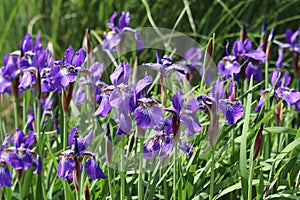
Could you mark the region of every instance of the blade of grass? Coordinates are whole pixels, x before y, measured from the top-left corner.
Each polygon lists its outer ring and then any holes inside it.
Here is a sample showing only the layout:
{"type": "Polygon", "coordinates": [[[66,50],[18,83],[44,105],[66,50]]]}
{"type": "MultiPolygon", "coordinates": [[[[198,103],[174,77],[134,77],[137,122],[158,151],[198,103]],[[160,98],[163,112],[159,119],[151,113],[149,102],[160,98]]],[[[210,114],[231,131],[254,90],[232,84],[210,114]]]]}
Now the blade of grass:
{"type": "MultiPolygon", "coordinates": [[[[247,199],[248,180],[247,163],[247,136],[249,127],[250,119],[251,108],[252,98],[252,94],[250,91],[247,96],[247,100],[246,105],[244,122],[243,126],[241,139],[240,156],[240,161],[239,166],[240,164],[241,181],[243,198],[246,199],[247,199]]],[[[251,76],[249,87],[250,88],[252,88],[253,84],[253,77],[251,76]]]]}

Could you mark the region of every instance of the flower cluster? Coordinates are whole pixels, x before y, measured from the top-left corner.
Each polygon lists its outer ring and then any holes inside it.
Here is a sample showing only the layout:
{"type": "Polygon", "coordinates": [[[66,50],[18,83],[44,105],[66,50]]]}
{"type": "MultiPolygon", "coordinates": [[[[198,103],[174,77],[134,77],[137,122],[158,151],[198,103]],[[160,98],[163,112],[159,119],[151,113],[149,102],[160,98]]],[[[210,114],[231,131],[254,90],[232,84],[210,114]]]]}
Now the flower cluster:
{"type": "Polygon", "coordinates": [[[11,174],[8,168],[9,163],[13,169],[17,170],[20,174],[19,179],[21,175],[22,177],[22,172],[28,170],[31,166],[35,168],[34,174],[40,173],[42,169],[42,161],[40,157],[37,153],[29,148],[34,144],[35,140],[33,131],[29,132],[27,138],[22,130],[17,129],[14,135],[12,136],[11,141],[13,145],[12,147],[7,147],[9,140],[9,135],[7,134],[2,144],[0,155],[0,187],[12,186],[12,179],[11,174]]]}
{"type": "Polygon", "coordinates": [[[83,49],[78,50],[74,55],[74,50],[71,45],[65,52],[65,55],[63,59],[57,61],[53,59],[52,54],[48,49],[43,49],[40,40],[40,35],[37,36],[34,45],[32,37],[30,34],[26,34],[21,43],[21,49],[8,54],[4,57],[3,62],[4,65],[1,69],[0,83],[1,83],[0,93],[12,93],[16,95],[23,92],[26,88],[35,86],[36,85],[39,92],[61,92],[61,90],[66,88],[68,85],[76,80],[77,73],[81,70],[81,66],[85,60],[85,53],[83,49]]]}
{"type": "Polygon", "coordinates": [[[91,132],[83,138],[79,138],[77,135],[77,128],[73,128],[69,135],[68,142],[70,149],[65,151],[60,154],[60,161],[58,165],[58,177],[67,180],[73,180],[78,184],[77,180],[81,173],[81,163],[84,157],[89,157],[85,162],[85,170],[88,176],[94,180],[101,178],[106,178],[106,176],[97,164],[95,158],[95,154],[91,152],[86,150],[86,149],[90,144],[93,140],[94,136],[93,132],[91,132]],[[73,151],[72,146],[74,146],[73,151]]]}
{"type": "Polygon", "coordinates": [[[241,37],[234,42],[233,46],[232,51],[234,55],[229,55],[229,42],[227,39],[226,46],[226,56],[221,59],[218,64],[218,72],[222,75],[227,79],[231,77],[237,78],[236,76],[241,72],[243,64],[247,66],[244,72],[247,78],[250,79],[251,76],[253,76],[253,79],[257,81],[262,81],[262,74],[261,70],[260,63],[264,63],[266,59],[266,55],[263,49],[264,44],[263,44],[253,51],[252,46],[252,41],[246,36],[246,32],[245,27],[243,27],[241,37]]]}

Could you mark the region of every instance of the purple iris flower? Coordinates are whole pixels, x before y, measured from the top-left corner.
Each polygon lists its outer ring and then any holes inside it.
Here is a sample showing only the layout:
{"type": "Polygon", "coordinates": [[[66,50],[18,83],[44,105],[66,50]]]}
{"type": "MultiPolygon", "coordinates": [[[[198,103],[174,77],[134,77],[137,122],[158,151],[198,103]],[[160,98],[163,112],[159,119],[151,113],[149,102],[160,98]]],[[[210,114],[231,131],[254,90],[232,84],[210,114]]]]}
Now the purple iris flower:
{"type": "Polygon", "coordinates": [[[181,90],[180,90],[172,97],[172,101],[173,107],[169,108],[166,108],[165,110],[172,113],[173,115],[173,120],[178,122],[173,122],[177,125],[174,128],[174,124],[172,128],[175,133],[173,134],[176,134],[178,130],[180,125],[180,121],[182,121],[186,128],[186,132],[185,135],[188,136],[194,135],[196,133],[202,130],[202,128],[196,115],[198,109],[197,105],[197,101],[194,99],[190,99],[187,103],[185,109],[183,109],[184,105],[184,96],[181,90]]]}
{"type": "Polygon", "coordinates": [[[238,74],[239,73],[241,69],[240,65],[237,61],[237,60],[236,56],[233,56],[229,55],[229,40],[227,40],[226,43],[226,54],[228,54],[224,57],[223,57],[221,61],[219,61],[218,66],[218,73],[223,75],[226,79],[231,78],[234,74],[238,74]]]}
{"type": "Polygon", "coordinates": [[[300,27],[298,30],[294,32],[290,29],[287,29],[286,32],[286,43],[283,44],[279,46],[278,54],[278,58],[276,64],[277,67],[283,68],[284,66],[282,62],[283,61],[284,51],[286,49],[291,49],[289,50],[295,53],[300,54],[300,27]]]}
{"type": "Polygon", "coordinates": [[[91,67],[87,70],[85,70],[85,73],[90,76],[79,77],[79,86],[75,91],[75,99],[74,101],[75,105],[79,105],[83,103],[86,98],[86,91],[85,87],[88,86],[92,88],[92,90],[94,90],[95,99],[98,105],[101,101],[101,93],[103,88],[107,86],[108,85],[104,83],[99,80],[102,75],[104,71],[104,66],[102,63],[96,62],[91,65],[91,67]]]}
{"type": "Polygon", "coordinates": [[[298,110],[299,112],[300,93],[297,89],[292,89],[288,87],[291,81],[291,78],[287,72],[285,72],[283,76],[279,70],[274,69],[270,76],[270,81],[271,85],[274,85],[274,91],[271,91],[271,88],[268,88],[262,91],[261,90],[262,95],[255,109],[255,111],[259,111],[264,103],[265,98],[264,97],[265,94],[272,92],[271,96],[275,95],[276,98],[282,99],[292,106],[295,106],[297,112],[298,110]]]}
{"type": "Polygon", "coordinates": [[[29,149],[33,144],[35,140],[34,137],[34,132],[32,131],[29,132],[27,138],[26,137],[22,130],[17,129],[11,140],[14,146],[6,148],[6,146],[7,142],[2,148],[1,158],[7,163],[11,165],[14,169],[19,170],[26,170],[31,166],[33,166],[36,170],[33,172],[36,174],[41,172],[42,168],[42,163],[41,159],[38,154],[37,154],[33,151],[29,149]]]}
{"type": "Polygon", "coordinates": [[[263,51],[262,46],[258,47],[256,50],[252,50],[252,42],[250,39],[246,38],[243,42],[241,39],[236,40],[233,46],[233,50],[234,54],[238,59],[243,59],[245,56],[245,58],[261,62],[265,62],[266,56],[264,52],[263,51]]]}
{"type": "Polygon", "coordinates": [[[63,60],[58,61],[54,62],[54,66],[50,69],[49,75],[53,75],[52,77],[54,84],[58,84],[56,86],[57,88],[61,87],[65,89],[71,83],[75,82],[75,81],[77,77],[77,72],[81,71],[82,69],[81,67],[85,60],[86,54],[83,48],[79,49],[74,55],[74,50],[72,46],[68,46],[70,47],[65,51],[63,60]]]}
{"type": "Polygon", "coordinates": [[[113,85],[108,86],[101,90],[101,100],[100,104],[98,108],[94,114],[94,116],[106,116],[110,112],[112,107],[116,108],[118,112],[117,115],[116,120],[119,125],[117,132],[118,135],[123,134],[127,134],[131,129],[132,125],[132,121],[129,115],[129,113],[134,111],[137,106],[137,99],[142,97],[141,92],[152,82],[152,78],[146,75],[143,79],[140,80],[132,87],[128,85],[128,82],[130,74],[130,66],[126,61],[120,64],[110,76],[111,81],[113,85]]]}
{"type": "Polygon", "coordinates": [[[232,92],[229,98],[224,99],[223,97],[225,92],[224,81],[220,78],[218,78],[214,85],[212,90],[213,90],[212,96],[208,95],[200,95],[197,99],[202,107],[209,112],[217,112],[217,108],[218,110],[219,108],[225,117],[228,125],[232,125],[236,124],[238,120],[242,118],[244,112],[242,104],[236,101],[234,95],[234,90],[232,90],[232,92]]]}
{"type": "MultiPolygon", "coordinates": [[[[23,91],[28,87],[36,84],[36,80],[40,80],[40,73],[43,68],[50,66],[52,59],[52,57],[48,55],[51,54],[47,49],[43,51],[42,45],[40,42],[40,35],[37,35],[35,39],[35,43],[33,43],[33,39],[30,34],[26,34],[23,39],[21,43],[21,50],[10,53],[5,56],[3,60],[4,66],[1,70],[3,77],[12,82],[15,81],[19,81],[16,82],[19,92],[23,91]]],[[[40,86],[40,83],[37,84],[40,86]]]]}
{"type": "Polygon", "coordinates": [[[160,155],[160,151],[161,149],[162,143],[164,140],[164,134],[161,132],[159,132],[153,136],[150,137],[144,144],[144,152],[143,150],[144,159],[151,159],[155,157],[160,155]]]}
{"type": "Polygon", "coordinates": [[[193,148],[188,142],[184,140],[180,140],[179,145],[178,143],[178,148],[183,151],[183,152],[187,154],[188,154],[191,158],[194,152],[194,149],[193,148]]]}
{"type": "Polygon", "coordinates": [[[218,64],[218,68],[219,74],[221,74],[227,79],[231,77],[236,74],[240,73],[241,69],[239,61],[240,62],[246,62],[247,66],[246,67],[245,73],[247,78],[250,79],[251,76],[253,76],[254,80],[259,81],[263,80],[262,79],[262,75],[261,68],[259,64],[259,63],[264,62],[265,62],[266,58],[266,55],[263,50],[263,45],[259,46],[256,50],[252,50],[252,41],[248,38],[242,38],[244,39],[239,39],[235,41],[232,49],[234,56],[229,55],[229,42],[227,39],[226,46],[226,52],[227,56],[223,57],[223,58],[218,64]]]}
{"type": "Polygon", "coordinates": [[[118,47],[120,49],[124,39],[124,33],[129,32],[134,34],[135,39],[137,42],[137,48],[138,50],[142,50],[144,49],[144,45],[141,39],[140,35],[138,31],[129,27],[128,26],[130,22],[130,14],[131,13],[122,11],[121,17],[119,18],[118,22],[118,26],[115,25],[115,20],[117,16],[117,12],[115,11],[113,15],[111,16],[110,21],[107,25],[111,30],[104,33],[104,37],[102,46],[103,50],[112,51],[116,51],[118,47]]]}
{"type": "Polygon", "coordinates": [[[135,109],[134,113],[134,117],[136,121],[137,125],[138,125],[142,128],[146,129],[147,128],[151,128],[158,131],[159,130],[163,127],[165,119],[164,114],[160,108],[159,109],[158,104],[154,99],[148,98],[140,98],[142,99],[138,99],[138,104],[139,106],[135,109]]]}
{"type": "MultiPolygon", "coordinates": [[[[168,123],[167,121],[166,124],[169,123],[170,129],[169,131],[164,130],[157,132],[154,136],[150,136],[146,142],[144,144],[144,159],[152,159],[155,157],[159,157],[163,158],[169,156],[172,152],[174,148],[174,144],[175,140],[173,136],[171,125],[172,121],[171,117],[168,123]]],[[[183,153],[187,154],[191,157],[194,151],[192,146],[187,142],[179,137],[178,142],[178,147],[183,153]]]]}
{"type": "MultiPolygon", "coordinates": [[[[174,139],[171,127],[168,131],[165,127],[165,129],[158,132],[154,135],[149,137],[147,141],[144,144],[144,159],[153,159],[154,157],[158,157],[163,158],[169,156],[172,152],[174,148],[174,139]]],[[[166,125],[172,126],[172,120],[170,117],[170,120],[167,120],[165,125],[168,126],[166,125]]]]}
{"type": "Polygon", "coordinates": [[[185,74],[185,73],[184,69],[180,67],[176,64],[174,64],[171,58],[167,56],[166,55],[161,58],[160,57],[158,53],[159,52],[156,52],[156,56],[157,62],[155,63],[143,63],[142,66],[149,67],[161,73],[164,78],[169,73],[173,71],[175,71],[179,72],[183,74],[185,74]]]}
{"type": "Polygon", "coordinates": [[[220,110],[225,117],[228,125],[232,125],[236,124],[239,119],[242,118],[244,112],[242,104],[235,100],[234,90],[234,86],[232,86],[230,97],[226,99],[223,97],[225,92],[225,88],[224,81],[219,77],[213,86],[212,90],[212,94],[206,95],[201,95],[197,97],[199,104],[200,109],[205,111],[210,115],[211,120],[208,132],[210,144],[213,149],[218,136],[219,130],[219,117],[218,110],[220,110]]]}
{"type": "Polygon", "coordinates": [[[77,128],[73,128],[70,133],[69,135],[68,142],[70,149],[65,151],[60,154],[60,161],[58,165],[58,177],[59,177],[65,180],[71,180],[73,179],[75,181],[73,176],[75,172],[79,173],[81,173],[81,164],[83,157],[87,156],[89,157],[85,162],[85,169],[88,176],[94,180],[101,178],[105,178],[107,177],[100,168],[96,162],[95,158],[95,154],[86,150],[86,149],[90,144],[92,141],[94,137],[93,132],[90,132],[86,137],[82,138],[77,137],[77,128]],[[71,150],[72,146],[73,144],[74,146],[74,150],[71,150]],[[79,169],[80,171],[76,171],[79,169]]]}
{"type": "MultiPolygon", "coordinates": [[[[185,53],[184,58],[185,60],[177,63],[180,66],[184,66],[184,75],[180,69],[180,72],[182,73],[178,73],[178,77],[181,78],[186,78],[189,82],[190,84],[194,84],[194,81],[192,80],[196,80],[198,78],[203,76],[203,70],[205,70],[202,62],[201,61],[202,57],[203,59],[203,54],[201,49],[200,48],[192,47],[185,53]]],[[[211,81],[211,72],[208,70],[207,69],[205,76],[205,83],[208,85],[211,81]]],[[[196,81],[195,84],[197,84],[196,81]]]]}

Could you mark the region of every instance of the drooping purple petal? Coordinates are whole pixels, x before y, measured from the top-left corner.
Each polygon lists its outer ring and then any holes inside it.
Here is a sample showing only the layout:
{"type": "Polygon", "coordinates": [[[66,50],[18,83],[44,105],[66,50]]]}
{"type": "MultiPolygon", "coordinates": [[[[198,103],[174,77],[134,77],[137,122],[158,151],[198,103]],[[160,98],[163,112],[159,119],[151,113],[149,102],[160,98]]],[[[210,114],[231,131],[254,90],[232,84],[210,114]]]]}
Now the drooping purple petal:
{"type": "Polygon", "coordinates": [[[7,80],[6,78],[2,77],[2,70],[0,70],[0,94],[6,93],[10,93],[11,91],[10,89],[11,85],[11,81],[7,80]]]}
{"type": "Polygon", "coordinates": [[[134,117],[136,121],[137,125],[138,125],[142,128],[146,129],[147,128],[151,128],[155,130],[160,130],[163,126],[165,122],[164,114],[163,114],[162,110],[158,107],[156,102],[153,100],[149,98],[143,98],[138,100],[140,105],[139,107],[135,109],[134,113],[134,117]]]}
{"type": "Polygon", "coordinates": [[[0,187],[11,187],[12,185],[12,177],[9,169],[6,162],[1,158],[0,159],[0,187]]]}
{"type": "Polygon", "coordinates": [[[130,87],[126,85],[120,84],[111,94],[109,100],[111,106],[114,107],[120,111],[120,112],[125,114],[129,112],[129,104],[130,98],[132,95],[132,91],[130,87]]]}
{"type": "Polygon", "coordinates": [[[75,99],[74,101],[75,105],[81,105],[84,101],[86,98],[86,94],[85,89],[81,87],[81,89],[80,87],[75,95],[75,99]]]}
{"type": "Polygon", "coordinates": [[[193,154],[194,150],[192,146],[187,142],[183,140],[181,140],[178,145],[178,148],[183,151],[183,152],[187,154],[191,157],[193,154]]]}
{"type": "Polygon", "coordinates": [[[145,108],[145,109],[141,107],[139,107],[135,109],[134,113],[134,117],[137,124],[138,125],[142,128],[144,129],[149,128],[150,128],[149,125],[151,123],[151,119],[148,111],[150,108],[145,108]]]}
{"type": "Polygon", "coordinates": [[[20,77],[20,81],[19,88],[23,89],[24,90],[28,87],[33,84],[33,79],[32,75],[29,71],[25,71],[27,72],[24,72],[22,76],[20,77]]]}
{"type": "Polygon", "coordinates": [[[101,178],[103,179],[107,178],[107,177],[97,164],[95,160],[91,157],[87,159],[85,163],[85,170],[88,176],[94,180],[101,178]]]}
{"type": "Polygon", "coordinates": [[[76,166],[75,160],[71,157],[65,157],[63,156],[60,161],[58,165],[58,177],[59,177],[65,180],[72,180],[73,178],[73,172],[75,169],[75,164],[76,166]]]}
{"type": "Polygon", "coordinates": [[[265,62],[266,58],[266,55],[261,49],[257,48],[259,49],[255,50],[249,52],[245,54],[246,57],[259,62],[265,62]]]}
{"type": "Polygon", "coordinates": [[[10,153],[7,162],[11,164],[12,167],[16,170],[24,170],[26,171],[32,164],[32,158],[30,152],[29,154],[29,150],[23,148],[19,148],[15,151],[10,153]]]}
{"type": "Polygon", "coordinates": [[[145,44],[143,42],[139,32],[137,31],[135,31],[134,34],[135,39],[137,42],[137,50],[139,51],[143,51],[141,50],[145,49],[145,44]]]}
{"type": "Polygon", "coordinates": [[[250,79],[251,76],[253,76],[253,79],[259,82],[262,81],[262,73],[261,68],[258,64],[254,64],[251,62],[249,62],[246,68],[245,73],[248,79],[250,79]]]}
{"type": "Polygon", "coordinates": [[[284,99],[288,104],[292,105],[296,103],[296,102],[300,100],[300,92],[294,89],[292,89],[285,87],[279,87],[276,91],[276,95],[277,93],[278,97],[284,99]]]}
{"type": "Polygon", "coordinates": [[[90,70],[92,74],[92,80],[95,85],[96,85],[96,82],[99,81],[99,80],[101,77],[104,71],[104,65],[102,63],[96,62],[91,66],[90,70]]]}
{"type": "Polygon", "coordinates": [[[104,32],[104,37],[102,45],[102,49],[108,51],[116,51],[116,48],[121,41],[121,36],[115,32],[114,31],[104,32]]]}
{"type": "Polygon", "coordinates": [[[240,103],[236,101],[234,102],[232,102],[228,99],[221,99],[220,102],[219,107],[226,119],[228,125],[232,125],[236,124],[237,121],[242,118],[242,117],[244,113],[243,105],[240,103]]]}
{"type": "Polygon", "coordinates": [[[154,137],[156,136],[149,138],[149,140],[148,141],[144,143],[144,159],[151,159],[155,156],[159,155],[159,154],[161,147],[159,138],[161,137],[154,137]]]}
{"type": "Polygon", "coordinates": [[[39,174],[41,172],[42,168],[42,162],[41,157],[37,155],[34,151],[31,151],[32,159],[32,165],[35,169],[36,170],[32,173],[37,174],[39,174]]]}
{"type": "Polygon", "coordinates": [[[186,104],[186,110],[190,111],[193,115],[196,114],[199,109],[199,104],[197,100],[193,98],[191,98],[186,104]]]}
{"type": "Polygon", "coordinates": [[[106,94],[102,99],[100,104],[98,108],[94,114],[92,115],[97,116],[107,116],[109,112],[110,112],[112,107],[111,106],[110,101],[109,103],[110,95],[108,94],[106,94]]]}
{"type": "Polygon", "coordinates": [[[185,135],[187,136],[191,136],[198,132],[202,130],[202,128],[199,123],[198,117],[196,116],[184,114],[185,115],[182,115],[180,119],[181,119],[181,122],[182,120],[186,128],[186,132],[185,135]]]}
{"type": "Polygon", "coordinates": [[[130,131],[132,127],[132,121],[130,117],[131,116],[129,116],[126,114],[121,113],[120,115],[119,126],[120,129],[123,133],[128,134],[130,131]]]}

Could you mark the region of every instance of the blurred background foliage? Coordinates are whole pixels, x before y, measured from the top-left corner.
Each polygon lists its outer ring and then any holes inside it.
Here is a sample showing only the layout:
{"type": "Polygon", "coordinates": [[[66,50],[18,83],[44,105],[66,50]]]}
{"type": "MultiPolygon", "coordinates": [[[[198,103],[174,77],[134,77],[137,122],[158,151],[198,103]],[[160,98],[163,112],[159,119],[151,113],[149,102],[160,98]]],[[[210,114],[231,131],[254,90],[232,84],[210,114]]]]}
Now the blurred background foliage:
{"type": "MultiPolygon", "coordinates": [[[[49,1],[43,0],[1,0],[0,7],[0,53],[1,59],[7,53],[18,49],[23,36],[28,32],[34,36],[39,33],[42,35],[42,42],[54,50],[54,55],[58,58],[62,56],[65,49],[71,44],[76,50],[81,46],[84,35],[87,28],[93,29],[97,29],[102,32],[108,29],[106,25],[110,17],[115,10],[119,12],[123,10],[131,12],[131,21],[130,26],[134,28],[151,26],[148,20],[145,7],[141,1],[131,0],[126,1],[94,0],[72,0],[68,1],[58,0],[49,1]]],[[[152,16],[157,26],[172,29],[175,23],[185,6],[189,4],[189,8],[191,12],[193,20],[191,21],[186,12],[177,26],[176,30],[187,34],[194,37],[201,44],[205,44],[209,38],[215,33],[216,45],[222,47],[224,46],[226,38],[232,38],[232,41],[236,39],[239,34],[242,23],[246,24],[251,37],[258,43],[260,34],[262,20],[266,17],[269,29],[273,26],[276,26],[277,39],[284,38],[285,28],[290,28],[295,31],[300,26],[300,1],[296,0],[270,0],[266,1],[250,0],[243,1],[235,0],[222,1],[220,0],[213,1],[187,0],[150,0],[148,3],[150,7],[152,16]],[[195,26],[194,31],[192,28],[193,21],[195,26]]],[[[224,55],[224,49],[218,47],[215,54],[217,59],[224,55]]]]}

